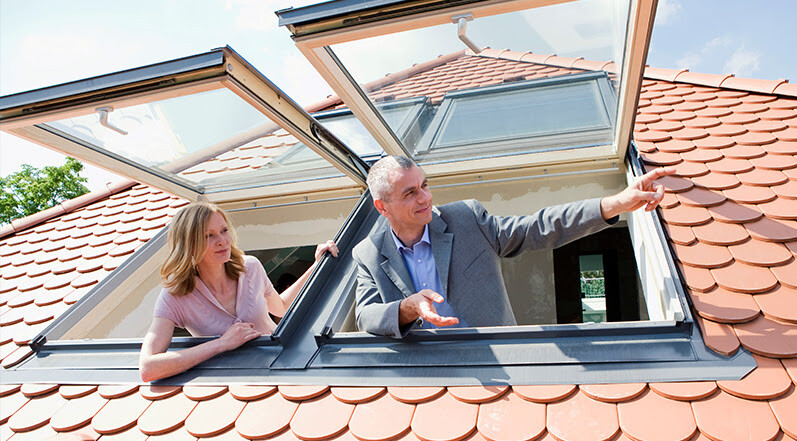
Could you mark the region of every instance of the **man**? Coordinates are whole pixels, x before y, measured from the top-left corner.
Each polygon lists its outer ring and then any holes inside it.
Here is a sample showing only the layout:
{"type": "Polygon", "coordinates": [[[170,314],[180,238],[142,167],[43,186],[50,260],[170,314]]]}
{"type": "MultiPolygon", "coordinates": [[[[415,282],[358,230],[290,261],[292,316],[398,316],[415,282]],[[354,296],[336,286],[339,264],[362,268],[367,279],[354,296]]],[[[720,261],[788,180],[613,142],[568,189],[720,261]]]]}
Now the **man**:
{"type": "Polygon", "coordinates": [[[652,185],[656,178],[674,173],[672,169],[656,169],[639,178],[629,187],[616,195],[546,208],[530,216],[492,216],[475,200],[455,202],[434,208],[426,177],[418,166],[406,157],[388,156],[377,162],[369,171],[367,182],[376,208],[388,222],[354,248],[353,256],[358,265],[358,278],[356,312],[357,327],[362,331],[399,338],[415,327],[428,328],[458,326],[504,326],[516,324],[501,273],[500,258],[513,256],[531,249],[555,248],[605,228],[616,222],[618,215],[644,206],[649,211],[655,208],[663,197],[664,187],[652,185]]]}

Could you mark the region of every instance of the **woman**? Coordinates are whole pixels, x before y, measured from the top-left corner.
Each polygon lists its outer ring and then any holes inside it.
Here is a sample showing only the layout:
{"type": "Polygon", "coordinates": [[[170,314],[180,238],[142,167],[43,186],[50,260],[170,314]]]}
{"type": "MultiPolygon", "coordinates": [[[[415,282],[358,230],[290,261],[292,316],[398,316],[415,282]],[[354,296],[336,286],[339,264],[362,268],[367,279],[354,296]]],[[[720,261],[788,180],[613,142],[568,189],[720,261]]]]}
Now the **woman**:
{"type": "Polygon", "coordinates": [[[143,341],[139,364],[141,379],[147,382],[171,376],[186,370],[220,353],[234,349],[261,335],[272,333],[276,326],[268,314],[280,317],[284,315],[321,257],[328,251],[336,258],[338,250],[334,242],[330,241],[317,247],[313,264],[301,277],[281,294],[276,292],[259,261],[251,256],[245,256],[235,243],[236,238],[225,214],[215,205],[204,203],[194,203],[179,211],[172,220],[168,234],[169,254],[161,270],[164,288],[157,299],[153,321],[143,341]],[[186,328],[194,336],[221,336],[215,339],[184,350],[167,352],[175,326],[186,328]]]}

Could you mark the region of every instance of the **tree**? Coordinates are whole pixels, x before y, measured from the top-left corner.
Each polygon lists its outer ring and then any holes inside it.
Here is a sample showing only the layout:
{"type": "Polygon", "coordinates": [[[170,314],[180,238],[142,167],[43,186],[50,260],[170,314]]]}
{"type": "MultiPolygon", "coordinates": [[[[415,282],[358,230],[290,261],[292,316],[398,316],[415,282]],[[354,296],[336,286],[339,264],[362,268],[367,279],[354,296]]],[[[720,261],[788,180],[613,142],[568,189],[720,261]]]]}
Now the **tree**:
{"type": "Polygon", "coordinates": [[[21,171],[12,174],[4,178],[0,177],[0,224],[7,223],[12,220],[30,215],[54,206],[63,201],[74,198],[89,192],[88,188],[83,184],[88,180],[78,174],[84,167],[82,163],[68,156],[66,162],[63,166],[47,166],[39,169],[23,163],[21,171]]]}

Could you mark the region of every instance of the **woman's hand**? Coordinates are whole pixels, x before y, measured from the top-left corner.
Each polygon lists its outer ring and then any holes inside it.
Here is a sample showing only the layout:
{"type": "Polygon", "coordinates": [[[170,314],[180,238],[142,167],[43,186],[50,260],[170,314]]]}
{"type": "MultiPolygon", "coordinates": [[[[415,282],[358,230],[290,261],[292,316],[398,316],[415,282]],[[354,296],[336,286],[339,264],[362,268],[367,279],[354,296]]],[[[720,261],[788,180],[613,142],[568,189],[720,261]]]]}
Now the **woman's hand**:
{"type": "Polygon", "coordinates": [[[333,240],[328,240],[327,242],[317,245],[315,253],[315,261],[318,261],[323,256],[325,252],[329,251],[333,257],[338,257],[338,250],[337,246],[333,240]]]}
{"type": "Polygon", "coordinates": [[[235,322],[219,339],[219,343],[223,351],[227,351],[235,349],[247,342],[261,335],[259,331],[254,328],[254,324],[245,322],[235,322]]]}

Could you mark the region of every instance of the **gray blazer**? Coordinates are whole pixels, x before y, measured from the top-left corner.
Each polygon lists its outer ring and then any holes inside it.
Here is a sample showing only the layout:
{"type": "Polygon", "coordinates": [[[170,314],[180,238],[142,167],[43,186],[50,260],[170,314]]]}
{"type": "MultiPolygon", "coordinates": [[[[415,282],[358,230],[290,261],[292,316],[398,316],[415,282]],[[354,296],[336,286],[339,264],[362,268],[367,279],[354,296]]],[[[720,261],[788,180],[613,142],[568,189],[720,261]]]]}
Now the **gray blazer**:
{"type": "MultiPolygon", "coordinates": [[[[528,250],[555,248],[607,227],[616,220],[604,221],[600,213],[599,198],[545,208],[530,216],[513,216],[503,217],[490,215],[478,201],[472,200],[456,202],[437,207],[429,227],[430,239],[439,276],[448,301],[460,317],[472,327],[516,325],[501,272],[500,257],[511,257],[528,250]]],[[[370,236],[359,243],[353,250],[353,256],[358,265],[356,320],[359,329],[370,333],[400,338],[421,321],[399,327],[399,304],[402,299],[417,292],[407,268],[389,232],[389,225],[384,218],[380,218],[381,225],[370,236]]]]}

